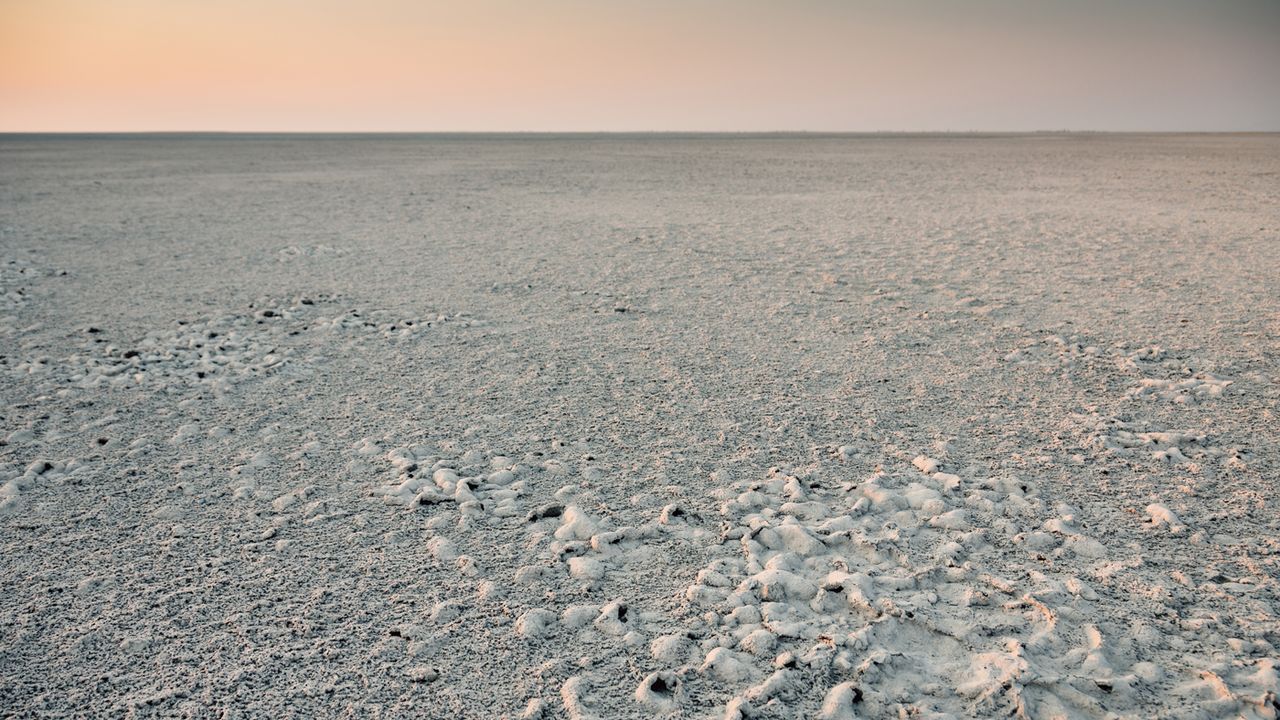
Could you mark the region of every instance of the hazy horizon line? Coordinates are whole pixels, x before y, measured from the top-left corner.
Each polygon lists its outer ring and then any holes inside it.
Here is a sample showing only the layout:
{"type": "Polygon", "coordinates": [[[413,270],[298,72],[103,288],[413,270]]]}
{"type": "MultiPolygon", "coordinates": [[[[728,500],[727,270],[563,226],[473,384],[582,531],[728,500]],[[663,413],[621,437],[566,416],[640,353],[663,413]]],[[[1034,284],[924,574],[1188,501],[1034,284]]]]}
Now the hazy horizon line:
{"type": "Polygon", "coordinates": [[[602,137],[613,136],[662,136],[685,137],[741,136],[758,137],[816,136],[837,137],[926,136],[1139,135],[1258,135],[1280,134],[1279,128],[1264,130],[1131,130],[1065,129],[1012,130],[998,129],[932,130],[101,130],[0,130],[0,138],[23,137],[114,137],[137,136],[198,137],[241,136],[316,136],[339,137],[366,136],[439,136],[466,137],[541,136],[545,137],[582,136],[602,137]]]}

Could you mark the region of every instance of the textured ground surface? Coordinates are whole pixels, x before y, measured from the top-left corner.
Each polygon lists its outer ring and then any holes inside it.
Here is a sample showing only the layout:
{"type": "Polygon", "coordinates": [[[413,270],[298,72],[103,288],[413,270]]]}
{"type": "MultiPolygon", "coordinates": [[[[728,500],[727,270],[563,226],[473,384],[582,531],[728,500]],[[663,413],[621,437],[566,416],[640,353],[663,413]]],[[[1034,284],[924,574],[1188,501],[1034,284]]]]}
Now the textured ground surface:
{"type": "Polygon", "coordinates": [[[744,718],[1081,717],[1276,718],[1280,606],[1280,137],[1037,136],[1013,138],[0,140],[0,714],[22,717],[744,718]]]}

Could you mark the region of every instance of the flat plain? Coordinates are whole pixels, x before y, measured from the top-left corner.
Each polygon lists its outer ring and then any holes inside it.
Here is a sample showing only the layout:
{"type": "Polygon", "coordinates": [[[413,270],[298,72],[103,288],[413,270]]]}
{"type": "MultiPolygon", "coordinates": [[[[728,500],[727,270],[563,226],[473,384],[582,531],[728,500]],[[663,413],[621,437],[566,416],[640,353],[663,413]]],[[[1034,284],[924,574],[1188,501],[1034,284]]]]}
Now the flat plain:
{"type": "Polygon", "coordinates": [[[377,718],[1277,718],[1280,703],[1280,135],[1034,135],[997,136],[302,136],[0,137],[0,714],[6,717],[377,718]]]}

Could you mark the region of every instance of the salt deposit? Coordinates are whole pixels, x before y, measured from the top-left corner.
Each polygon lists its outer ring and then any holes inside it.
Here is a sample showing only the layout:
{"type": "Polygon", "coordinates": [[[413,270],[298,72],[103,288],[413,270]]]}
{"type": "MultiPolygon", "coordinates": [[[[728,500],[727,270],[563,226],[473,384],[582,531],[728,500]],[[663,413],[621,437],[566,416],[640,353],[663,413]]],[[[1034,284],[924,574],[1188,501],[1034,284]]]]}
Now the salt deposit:
{"type": "Polygon", "coordinates": [[[0,707],[18,717],[824,718],[1275,718],[1280,712],[1280,557],[1278,280],[1280,141],[1270,136],[1043,136],[1000,138],[525,138],[0,140],[0,386],[6,406],[0,444],[0,707]]]}

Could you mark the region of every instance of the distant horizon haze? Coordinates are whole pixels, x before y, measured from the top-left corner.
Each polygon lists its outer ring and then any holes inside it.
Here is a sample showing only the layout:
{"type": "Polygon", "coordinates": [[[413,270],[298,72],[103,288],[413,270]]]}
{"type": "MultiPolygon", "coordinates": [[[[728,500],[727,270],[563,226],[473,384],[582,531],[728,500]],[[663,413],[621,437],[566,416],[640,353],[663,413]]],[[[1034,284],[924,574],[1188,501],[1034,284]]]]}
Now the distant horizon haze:
{"type": "Polygon", "coordinates": [[[666,0],[635,2],[478,0],[467,2],[249,0],[197,3],[163,0],[0,0],[0,132],[9,133],[768,133],[1280,132],[1280,2],[1273,0],[1125,0],[850,1],[666,0]]]}

